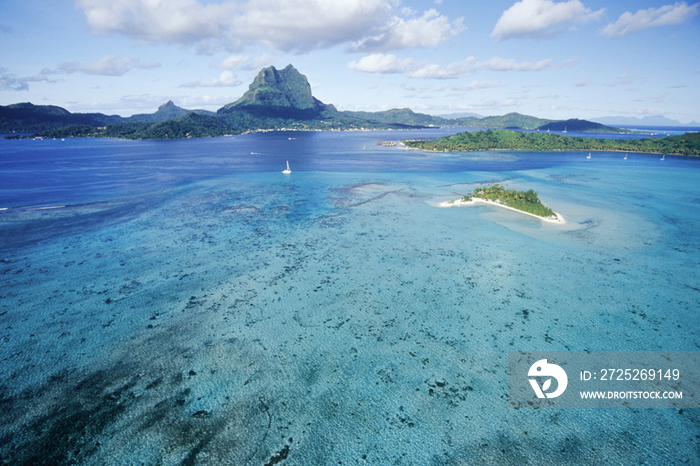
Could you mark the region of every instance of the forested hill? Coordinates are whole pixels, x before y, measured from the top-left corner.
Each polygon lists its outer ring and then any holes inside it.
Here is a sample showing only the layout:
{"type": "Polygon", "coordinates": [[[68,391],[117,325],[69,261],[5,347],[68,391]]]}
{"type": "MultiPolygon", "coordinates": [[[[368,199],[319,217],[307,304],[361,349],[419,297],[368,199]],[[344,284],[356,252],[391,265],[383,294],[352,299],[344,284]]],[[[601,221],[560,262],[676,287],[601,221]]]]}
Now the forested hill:
{"type": "Polygon", "coordinates": [[[7,106],[0,106],[0,133],[26,133],[39,132],[77,126],[88,128],[97,128],[117,124],[136,123],[153,124],[181,117],[191,113],[208,116],[212,116],[216,113],[203,110],[187,110],[177,106],[170,100],[159,107],[155,113],[147,114],[136,114],[127,118],[116,115],[107,115],[99,113],[72,113],[60,107],[48,105],[35,105],[31,103],[20,103],[7,106]]]}
{"type": "Polygon", "coordinates": [[[496,150],[553,151],[609,151],[636,152],[693,156],[700,156],[700,133],[688,133],[684,135],[659,138],[631,139],[602,139],[573,137],[557,134],[536,132],[528,133],[505,130],[486,130],[482,131],[464,132],[434,140],[405,140],[403,144],[412,148],[435,151],[473,151],[496,150]]]}
{"type": "Polygon", "coordinates": [[[629,132],[626,130],[615,128],[598,123],[579,119],[568,119],[570,120],[552,121],[540,126],[537,128],[539,131],[584,132],[588,133],[592,132],[601,133],[618,133],[629,132]]]}
{"type": "Polygon", "coordinates": [[[22,132],[26,133],[37,132],[69,126],[84,125],[95,127],[117,123],[123,120],[119,115],[106,115],[98,113],[90,114],[71,113],[67,110],[57,106],[47,105],[36,105],[26,102],[0,107],[0,132],[6,133],[17,132],[22,132]]]}

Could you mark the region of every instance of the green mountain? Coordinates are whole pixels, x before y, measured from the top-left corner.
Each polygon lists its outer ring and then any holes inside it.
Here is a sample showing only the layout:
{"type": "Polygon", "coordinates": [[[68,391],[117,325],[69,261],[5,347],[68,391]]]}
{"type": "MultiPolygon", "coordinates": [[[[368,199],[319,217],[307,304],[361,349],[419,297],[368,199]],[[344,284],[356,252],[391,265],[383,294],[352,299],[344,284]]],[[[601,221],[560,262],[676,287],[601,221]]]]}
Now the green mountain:
{"type": "Polygon", "coordinates": [[[313,97],[308,79],[292,66],[291,64],[281,71],[272,66],[261,70],[249,87],[248,91],[238,100],[221,108],[216,115],[228,124],[233,131],[238,132],[261,129],[339,129],[343,130],[358,129],[400,129],[424,127],[434,123],[434,117],[412,113],[410,109],[395,110],[377,113],[361,112],[340,112],[331,104],[326,104],[313,97]]]}
{"type": "Polygon", "coordinates": [[[615,128],[591,121],[576,119],[568,119],[570,120],[553,121],[538,127],[540,131],[566,131],[599,133],[619,133],[628,132],[626,130],[615,128]]]}
{"type": "Polygon", "coordinates": [[[416,113],[407,107],[402,109],[392,109],[387,111],[377,112],[365,112],[355,111],[357,112],[348,111],[340,112],[343,116],[355,118],[359,120],[364,120],[378,124],[401,124],[409,126],[425,126],[448,125],[450,120],[425,114],[416,113]]]}
{"type": "Polygon", "coordinates": [[[136,114],[128,118],[124,118],[124,122],[135,122],[156,123],[184,116],[192,112],[200,115],[215,116],[215,112],[212,112],[204,110],[187,110],[177,106],[171,101],[169,101],[158,108],[158,111],[152,114],[136,114]]]}
{"type": "Polygon", "coordinates": [[[480,118],[472,117],[462,118],[455,120],[458,126],[505,129],[503,128],[535,129],[540,126],[551,122],[553,120],[547,120],[517,113],[510,113],[502,116],[491,116],[480,118]]]}
{"type": "Polygon", "coordinates": [[[31,103],[20,103],[7,106],[0,106],[0,133],[22,132],[26,133],[37,132],[69,126],[77,125],[104,126],[118,122],[123,119],[118,116],[109,116],[97,113],[93,114],[74,114],[60,107],[47,105],[35,105],[31,103]]]}
{"type": "Polygon", "coordinates": [[[99,113],[72,113],[65,109],[55,106],[42,106],[29,103],[20,103],[7,106],[0,106],[0,133],[11,133],[15,132],[26,133],[39,132],[73,126],[86,126],[94,128],[117,124],[132,123],[157,123],[184,116],[192,112],[202,115],[214,116],[216,113],[203,110],[187,110],[176,106],[173,102],[169,101],[159,107],[158,111],[152,114],[137,114],[127,118],[116,115],[106,115],[99,113]]]}
{"type": "Polygon", "coordinates": [[[189,112],[178,117],[151,124],[145,123],[128,123],[109,126],[103,130],[102,137],[113,137],[131,139],[180,139],[222,136],[231,133],[229,126],[222,120],[214,116],[204,115],[193,112],[189,112]]]}
{"type": "Polygon", "coordinates": [[[338,112],[332,105],[327,105],[313,97],[308,79],[290,64],[280,72],[273,66],[261,70],[249,87],[248,91],[237,101],[225,106],[216,113],[220,116],[224,116],[242,112],[265,118],[274,118],[304,120],[311,120],[320,116],[325,112],[333,114],[338,112]]]}

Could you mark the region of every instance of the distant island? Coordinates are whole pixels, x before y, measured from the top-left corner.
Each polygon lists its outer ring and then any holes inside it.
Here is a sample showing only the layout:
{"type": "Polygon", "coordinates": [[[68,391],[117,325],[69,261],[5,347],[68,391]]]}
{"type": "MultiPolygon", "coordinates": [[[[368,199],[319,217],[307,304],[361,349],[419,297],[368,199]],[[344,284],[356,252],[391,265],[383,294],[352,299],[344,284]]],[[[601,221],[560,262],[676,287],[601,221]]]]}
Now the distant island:
{"type": "Polygon", "coordinates": [[[21,103],[0,107],[0,133],[15,133],[8,138],[37,138],[100,137],[131,139],[176,139],[210,137],[239,134],[252,131],[277,130],[337,130],[416,129],[440,126],[456,126],[486,128],[507,128],[606,133],[617,133],[627,131],[579,119],[555,121],[514,113],[501,116],[446,118],[413,112],[407,108],[376,112],[339,111],[331,104],[326,104],[313,97],[308,79],[290,64],[281,71],[272,66],[261,70],[240,99],[223,107],[216,112],[182,109],[169,100],[153,114],[139,114],[126,118],[116,115],[106,115],[99,113],[74,113],[57,106],[21,103]]]}
{"type": "Polygon", "coordinates": [[[687,133],[683,135],[658,138],[632,139],[603,139],[572,137],[559,134],[536,132],[527,133],[519,131],[501,130],[486,130],[482,131],[463,132],[450,136],[432,140],[404,140],[403,144],[409,148],[441,152],[503,150],[526,151],[612,151],[639,153],[651,153],[690,156],[700,156],[700,133],[687,133]]]}
{"type": "Polygon", "coordinates": [[[649,115],[651,116],[639,117],[632,117],[610,116],[594,118],[590,121],[592,121],[606,125],[632,127],[684,127],[700,127],[700,123],[693,121],[686,123],[681,123],[680,121],[667,118],[661,115],[649,115]]]}
{"type": "Polygon", "coordinates": [[[552,223],[566,223],[563,217],[541,203],[537,193],[531,189],[527,191],[518,191],[514,189],[509,190],[498,184],[491,184],[485,187],[480,186],[471,193],[463,196],[461,199],[446,201],[439,204],[440,207],[446,207],[470,205],[478,203],[484,203],[514,210],[539,218],[544,221],[552,223]]]}

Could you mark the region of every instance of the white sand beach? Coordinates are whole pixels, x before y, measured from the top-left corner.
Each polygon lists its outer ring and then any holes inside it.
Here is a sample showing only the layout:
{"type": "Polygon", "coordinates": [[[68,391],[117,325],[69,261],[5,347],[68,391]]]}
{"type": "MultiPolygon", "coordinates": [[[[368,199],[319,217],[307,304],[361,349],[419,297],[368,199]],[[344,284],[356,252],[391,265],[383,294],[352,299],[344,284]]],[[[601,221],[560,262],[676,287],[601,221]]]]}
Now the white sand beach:
{"type": "Polygon", "coordinates": [[[556,218],[548,217],[543,217],[508,206],[496,201],[478,198],[473,198],[469,201],[465,201],[462,199],[456,199],[439,203],[438,206],[443,208],[452,207],[470,206],[478,204],[483,204],[495,206],[507,209],[537,218],[544,222],[556,224],[565,224],[566,221],[562,215],[554,211],[556,218]]]}

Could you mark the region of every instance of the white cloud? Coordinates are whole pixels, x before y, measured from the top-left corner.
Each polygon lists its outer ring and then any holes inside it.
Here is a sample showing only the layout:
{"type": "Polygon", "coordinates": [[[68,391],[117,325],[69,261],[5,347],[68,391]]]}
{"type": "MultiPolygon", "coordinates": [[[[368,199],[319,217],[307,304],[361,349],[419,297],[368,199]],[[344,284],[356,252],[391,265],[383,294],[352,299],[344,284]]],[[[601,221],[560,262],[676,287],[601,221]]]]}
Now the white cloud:
{"type": "Polygon", "coordinates": [[[218,87],[232,87],[240,85],[242,83],[238,79],[236,74],[229,70],[225,70],[220,74],[219,78],[213,79],[209,84],[204,84],[201,80],[183,84],[177,87],[186,88],[198,88],[203,87],[207,88],[218,87]]]}
{"type": "Polygon", "coordinates": [[[46,76],[49,74],[54,74],[49,70],[42,70],[40,75],[29,77],[17,77],[13,74],[9,73],[9,69],[0,67],[0,91],[28,91],[30,82],[56,82],[51,80],[46,76]]]}
{"type": "Polygon", "coordinates": [[[514,107],[519,107],[523,105],[522,99],[517,98],[508,98],[510,99],[498,100],[491,100],[479,102],[474,102],[463,108],[466,110],[481,112],[485,111],[494,116],[504,111],[501,109],[508,109],[514,107]]]}
{"type": "Polygon", "coordinates": [[[229,103],[236,100],[239,96],[211,96],[204,94],[205,95],[198,94],[191,96],[181,96],[179,99],[183,108],[191,109],[206,108],[216,110],[229,103]]]}
{"type": "Polygon", "coordinates": [[[252,63],[251,63],[245,68],[257,71],[265,67],[270,66],[270,64],[274,63],[278,57],[276,55],[265,53],[260,56],[254,59],[252,63]]]}
{"type": "Polygon", "coordinates": [[[227,70],[239,68],[240,67],[247,62],[251,58],[247,55],[233,55],[224,60],[219,66],[219,68],[227,70]]]}
{"type": "Polygon", "coordinates": [[[457,93],[467,92],[475,90],[496,88],[502,86],[502,83],[499,81],[478,81],[474,80],[469,84],[464,86],[455,84],[449,84],[444,87],[437,89],[438,91],[443,90],[447,91],[451,93],[451,95],[461,95],[457,93]]]}
{"type": "Polygon", "coordinates": [[[430,47],[448,39],[464,29],[461,18],[452,23],[432,8],[416,19],[411,10],[401,11],[398,0],[249,0],[244,3],[231,0],[224,0],[217,3],[203,4],[201,0],[76,0],[77,7],[83,10],[88,24],[93,33],[100,35],[122,34],[133,39],[148,43],[170,43],[196,46],[201,52],[212,52],[218,49],[238,51],[249,45],[261,44],[274,50],[289,52],[302,52],[342,44],[352,44],[355,50],[378,51],[409,47],[430,47]]]}
{"type": "Polygon", "coordinates": [[[210,87],[226,87],[235,86],[241,84],[236,75],[230,70],[225,70],[227,71],[223,71],[218,79],[214,79],[210,85],[210,87]]]}
{"type": "MultiPolygon", "coordinates": [[[[513,59],[507,59],[495,57],[483,62],[478,62],[472,57],[446,65],[430,61],[415,63],[411,58],[401,59],[393,55],[374,54],[364,57],[359,61],[353,61],[348,64],[349,67],[361,72],[382,73],[398,73],[407,72],[408,77],[420,79],[454,79],[466,76],[480,69],[487,69],[493,71],[540,71],[555,67],[550,58],[536,62],[519,62],[513,59]]],[[[565,63],[556,67],[566,66],[565,63]]]]}
{"type": "Polygon", "coordinates": [[[476,81],[472,81],[472,83],[461,89],[468,90],[485,89],[498,87],[501,85],[500,81],[482,81],[480,82],[476,81]]]}
{"type": "Polygon", "coordinates": [[[563,68],[575,65],[583,62],[583,60],[579,58],[571,58],[563,61],[558,65],[555,67],[559,68],[563,68]]]}
{"type": "Polygon", "coordinates": [[[481,68],[485,68],[496,71],[537,71],[546,69],[552,67],[552,61],[549,59],[543,60],[536,62],[518,62],[513,59],[504,59],[499,57],[495,57],[484,62],[479,63],[477,66],[481,68]]]}
{"type": "Polygon", "coordinates": [[[620,80],[608,83],[605,83],[606,86],[611,87],[624,86],[632,84],[633,81],[630,79],[624,79],[620,80]]]}
{"type": "Polygon", "coordinates": [[[665,101],[666,95],[659,95],[661,96],[651,97],[652,96],[639,98],[634,100],[636,102],[661,102],[665,101]]]}
{"type": "Polygon", "coordinates": [[[71,74],[77,72],[94,75],[115,76],[121,76],[135,68],[147,69],[160,67],[160,64],[155,63],[147,64],[141,64],[138,59],[129,57],[118,59],[114,56],[109,55],[93,61],[87,64],[81,64],[77,61],[60,63],[57,67],[59,71],[71,74]]]}
{"type": "Polygon", "coordinates": [[[359,60],[359,62],[353,61],[348,64],[349,67],[358,71],[372,73],[399,73],[404,72],[412,68],[414,64],[414,62],[411,58],[401,59],[391,54],[387,55],[381,54],[371,54],[373,55],[366,56],[359,60]]]}
{"type": "Polygon", "coordinates": [[[434,8],[425,12],[421,17],[407,20],[396,17],[382,27],[378,34],[363,39],[354,43],[350,49],[357,51],[369,51],[390,50],[419,47],[433,47],[449,39],[465,29],[462,23],[464,18],[459,18],[451,24],[448,18],[440,14],[434,8]]]}
{"type": "Polygon", "coordinates": [[[564,2],[556,3],[550,0],[523,0],[516,3],[502,14],[490,36],[501,40],[516,37],[530,36],[539,37],[555,36],[558,32],[550,28],[570,23],[584,23],[599,19],[605,10],[603,9],[594,12],[590,9],[585,7],[579,0],[571,0],[564,2]]]}
{"type": "Polygon", "coordinates": [[[610,24],[603,29],[602,34],[609,38],[617,38],[622,37],[632,32],[653,27],[667,26],[671,25],[680,24],[697,15],[700,9],[700,2],[690,6],[685,2],[678,2],[672,5],[667,5],[657,8],[651,8],[644,10],[640,10],[635,13],[627,12],[623,13],[615,23],[610,24]]]}
{"type": "Polygon", "coordinates": [[[76,0],[76,6],[84,11],[89,28],[98,35],[108,35],[114,33],[121,33],[138,40],[151,43],[161,42],[170,43],[196,42],[211,37],[222,35],[221,25],[233,13],[235,5],[229,1],[223,4],[203,5],[195,0],[171,0],[167,1],[139,0],[76,0]]]}
{"type": "Polygon", "coordinates": [[[586,79],[573,83],[573,86],[578,87],[586,87],[592,85],[592,83],[590,80],[586,79]]]}
{"type": "Polygon", "coordinates": [[[335,45],[361,39],[370,31],[382,26],[393,17],[393,0],[348,0],[340,2],[331,0],[250,0],[233,18],[232,28],[227,31],[233,40],[233,44],[240,46],[252,41],[257,42],[276,50],[302,52],[335,45]]]}
{"type": "Polygon", "coordinates": [[[461,77],[469,74],[474,71],[475,67],[474,68],[475,57],[469,57],[464,60],[452,63],[446,66],[431,62],[424,62],[420,64],[407,75],[412,78],[419,78],[424,79],[428,78],[435,79],[452,79],[461,77]]]}

